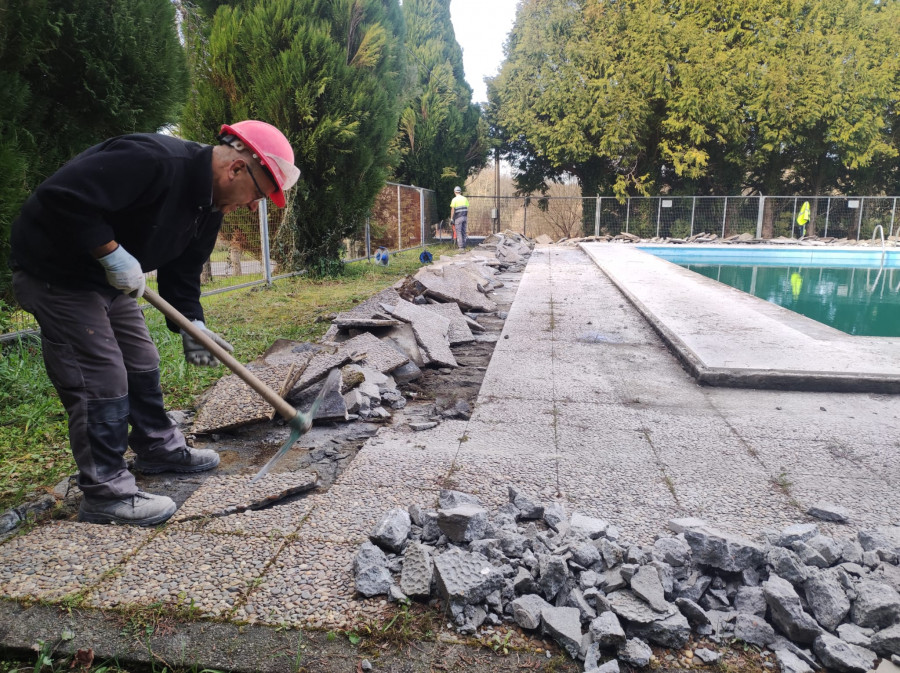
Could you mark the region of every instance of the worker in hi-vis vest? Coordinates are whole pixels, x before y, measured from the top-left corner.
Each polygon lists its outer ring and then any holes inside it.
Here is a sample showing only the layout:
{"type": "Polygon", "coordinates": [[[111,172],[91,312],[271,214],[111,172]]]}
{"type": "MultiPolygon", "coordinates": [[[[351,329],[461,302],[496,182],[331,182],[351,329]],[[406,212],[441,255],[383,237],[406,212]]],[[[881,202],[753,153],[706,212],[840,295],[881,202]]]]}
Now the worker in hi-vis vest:
{"type": "Polygon", "coordinates": [[[459,249],[465,249],[467,240],[467,218],[469,203],[467,198],[461,195],[461,187],[457,186],[454,189],[455,195],[451,202],[451,213],[450,218],[454,229],[454,233],[459,249]]]}
{"type": "Polygon", "coordinates": [[[806,234],[806,226],[809,221],[810,215],[810,205],[809,201],[806,201],[802,204],[800,212],[797,217],[797,223],[799,227],[799,234],[798,238],[803,238],[806,234]]]}

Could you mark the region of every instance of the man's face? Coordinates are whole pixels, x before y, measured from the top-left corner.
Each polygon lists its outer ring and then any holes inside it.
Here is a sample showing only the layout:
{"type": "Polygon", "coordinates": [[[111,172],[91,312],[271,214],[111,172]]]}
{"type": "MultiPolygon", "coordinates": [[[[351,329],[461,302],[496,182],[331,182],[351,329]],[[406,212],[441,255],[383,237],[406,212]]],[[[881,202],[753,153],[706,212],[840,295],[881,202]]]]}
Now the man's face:
{"type": "Polygon", "coordinates": [[[221,180],[214,182],[213,197],[214,206],[221,212],[227,214],[243,207],[254,213],[258,208],[260,201],[275,191],[276,187],[274,182],[261,165],[249,159],[236,159],[230,162],[224,175],[221,180]]]}

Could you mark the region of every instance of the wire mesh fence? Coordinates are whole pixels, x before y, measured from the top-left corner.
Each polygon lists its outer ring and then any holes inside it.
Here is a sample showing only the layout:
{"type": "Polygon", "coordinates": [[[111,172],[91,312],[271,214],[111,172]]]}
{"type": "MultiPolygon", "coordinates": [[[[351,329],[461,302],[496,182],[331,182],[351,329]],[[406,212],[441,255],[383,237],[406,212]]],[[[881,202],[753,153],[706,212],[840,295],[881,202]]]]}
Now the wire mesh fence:
{"type": "Polygon", "coordinates": [[[686,238],[700,233],[715,234],[722,238],[746,233],[761,239],[784,237],[814,236],[853,240],[870,239],[877,225],[881,225],[886,237],[900,234],[897,206],[898,197],[866,197],[844,196],[821,197],[743,196],[711,197],[630,197],[621,202],[613,197],[554,197],[468,196],[470,203],[468,225],[470,235],[483,236],[496,231],[511,230],[533,238],[545,234],[556,240],[578,236],[631,234],[644,238],[686,238]],[[810,203],[810,218],[803,233],[797,223],[797,217],[804,202],[810,203]]]}
{"type": "Polygon", "coordinates": [[[387,183],[377,196],[371,212],[359,234],[344,241],[346,261],[356,261],[374,256],[380,247],[391,253],[420,247],[439,238],[441,224],[438,218],[436,197],[433,190],[394,183],[387,183]]]}
{"type": "MultiPolygon", "coordinates": [[[[900,234],[896,196],[876,197],[838,196],[825,197],[743,196],[713,197],[630,197],[621,202],[614,197],[532,196],[473,196],[469,198],[468,236],[477,240],[494,232],[509,230],[534,238],[545,234],[554,240],[592,235],[629,233],[644,238],[662,237],[684,239],[701,232],[726,237],[744,233],[764,239],[805,235],[854,240],[870,239],[880,224],[886,238],[900,234]],[[801,231],[796,219],[804,202],[810,202],[809,221],[801,231]]],[[[379,194],[359,234],[344,241],[345,262],[373,258],[379,248],[391,253],[453,239],[453,231],[446,220],[440,219],[434,190],[388,182],[379,194]]],[[[283,210],[262,208],[256,213],[241,211],[226,215],[215,248],[204,268],[200,284],[204,295],[265,283],[284,275],[269,253],[276,232],[284,217],[283,210]]],[[[32,316],[20,310],[0,310],[0,335],[11,336],[37,329],[32,316]]],[[[155,273],[149,273],[148,280],[154,286],[155,273]]]]}

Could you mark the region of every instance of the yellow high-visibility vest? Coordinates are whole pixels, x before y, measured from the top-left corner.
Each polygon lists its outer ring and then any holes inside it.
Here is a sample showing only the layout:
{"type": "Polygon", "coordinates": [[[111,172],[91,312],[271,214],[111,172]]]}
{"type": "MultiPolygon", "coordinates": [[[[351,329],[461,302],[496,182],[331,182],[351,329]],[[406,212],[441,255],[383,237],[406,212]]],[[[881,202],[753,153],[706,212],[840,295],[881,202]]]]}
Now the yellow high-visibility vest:
{"type": "Polygon", "coordinates": [[[797,224],[803,227],[809,222],[810,214],[810,203],[806,200],[802,205],[800,212],[797,217],[797,224]]]}

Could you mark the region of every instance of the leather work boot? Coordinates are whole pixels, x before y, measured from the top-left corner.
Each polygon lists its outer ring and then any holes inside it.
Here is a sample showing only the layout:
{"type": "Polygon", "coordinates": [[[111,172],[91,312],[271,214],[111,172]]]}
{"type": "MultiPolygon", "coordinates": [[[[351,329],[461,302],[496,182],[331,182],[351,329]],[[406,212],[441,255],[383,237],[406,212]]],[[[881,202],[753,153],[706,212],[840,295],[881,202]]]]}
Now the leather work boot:
{"type": "Polygon", "coordinates": [[[133,495],[118,499],[90,501],[86,498],[82,500],[79,511],[78,520],[84,522],[102,524],[110,524],[144,526],[152,526],[162,523],[170,518],[175,512],[177,508],[173,500],[166,496],[157,495],[139,491],[133,495]]]}
{"type": "Polygon", "coordinates": [[[184,447],[177,451],[166,454],[157,458],[139,456],[134,460],[133,470],[147,474],[166,472],[193,473],[207,471],[215,468],[220,462],[219,454],[215,450],[184,447]]]}

